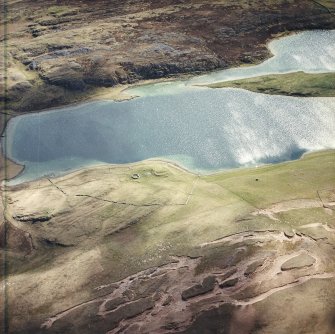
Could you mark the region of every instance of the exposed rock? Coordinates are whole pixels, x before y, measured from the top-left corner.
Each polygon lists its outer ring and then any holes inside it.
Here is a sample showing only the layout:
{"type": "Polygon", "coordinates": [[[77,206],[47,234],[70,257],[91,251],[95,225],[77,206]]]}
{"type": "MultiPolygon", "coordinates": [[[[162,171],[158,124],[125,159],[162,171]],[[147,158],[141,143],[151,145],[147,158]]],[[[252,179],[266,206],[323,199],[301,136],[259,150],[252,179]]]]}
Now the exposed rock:
{"type": "Polygon", "coordinates": [[[213,290],[215,285],[216,280],[214,276],[208,276],[203,280],[202,284],[198,284],[191,287],[187,289],[182,292],[182,298],[183,300],[187,300],[196,296],[207,293],[213,290]]]}
{"type": "Polygon", "coordinates": [[[48,247],[70,247],[74,245],[70,243],[67,244],[67,243],[60,242],[56,239],[52,239],[45,238],[41,239],[42,244],[43,244],[48,247]]]}
{"type": "Polygon", "coordinates": [[[26,215],[22,214],[17,214],[12,217],[15,219],[15,220],[27,223],[31,223],[32,224],[44,222],[48,221],[53,217],[50,215],[46,215],[30,214],[26,215]]]}
{"type": "MultiPolygon", "coordinates": [[[[7,100],[14,101],[19,101],[23,95],[29,92],[29,90],[34,86],[28,81],[20,81],[15,84],[8,90],[7,99],[7,100]]],[[[1,100],[1,95],[0,98],[1,100]]]]}
{"type": "Polygon", "coordinates": [[[210,257],[209,258],[205,257],[201,258],[200,265],[196,268],[200,272],[209,268],[216,268],[221,270],[230,268],[237,265],[245,257],[246,249],[240,248],[231,250],[227,249],[223,254],[221,249],[221,251],[214,249],[210,257]]]}
{"type": "Polygon", "coordinates": [[[222,288],[227,288],[232,287],[236,285],[238,281],[238,280],[237,276],[236,278],[233,278],[225,281],[219,284],[219,287],[222,288]]]}
{"type": "Polygon", "coordinates": [[[105,304],[106,310],[113,310],[119,306],[127,301],[126,299],[121,297],[118,297],[110,300],[105,304]]]}
{"type": "Polygon", "coordinates": [[[294,257],[282,264],[281,269],[283,271],[291,270],[295,269],[299,269],[312,266],[315,262],[316,261],[315,258],[305,253],[294,257]]]}
{"type": "Polygon", "coordinates": [[[294,232],[290,230],[286,230],[285,232],[284,230],[284,235],[288,238],[290,239],[294,237],[295,233],[294,232]]]}
{"type": "Polygon", "coordinates": [[[34,60],[28,65],[28,68],[31,70],[37,70],[38,66],[37,62],[34,60]]]}
{"type": "Polygon", "coordinates": [[[111,320],[112,322],[117,323],[124,319],[126,319],[134,317],[144,312],[153,308],[155,304],[154,300],[152,298],[148,297],[148,298],[139,299],[135,301],[131,302],[119,307],[114,311],[108,313],[105,317],[111,320]]]}
{"type": "Polygon", "coordinates": [[[68,63],[64,63],[60,66],[54,67],[50,70],[41,75],[43,78],[53,85],[58,85],[64,87],[68,89],[77,90],[85,90],[85,84],[83,78],[83,73],[80,71],[81,67],[78,63],[74,62],[70,62],[68,63]]]}
{"type": "Polygon", "coordinates": [[[206,333],[210,334],[215,333],[219,334],[234,333],[248,334],[254,332],[252,328],[245,326],[244,322],[249,322],[250,316],[248,313],[246,317],[243,313],[238,317],[234,317],[238,310],[238,307],[228,303],[224,303],[224,304],[214,308],[209,309],[194,316],[193,320],[189,327],[183,330],[177,331],[174,333],[179,334],[199,334],[206,333]],[[237,326],[234,326],[234,322],[237,322],[237,326]]]}
{"type": "Polygon", "coordinates": [[[28,81],[22,81],[18,83],[13,86],[12,87],[11,89],[15,91],[21,92],[25,92],[26,91],[32,87],[32,84],[28,81]]]}
{"type": "MultiPolygon", "coordinates": [[[[335,28],[334,17],[312,1],[228,1],[181,1],[177,0],[103,1],[81,1],[77,12],[70,7],[77,3],[67,2],[69,9],[61,15],[58,11],[45,12],[56,2],[48,0],[9,0],[9,17],[20,12],[18,21],[8,29],[8,53],[15,61],[11,66],[19,68],[31,64],[32,71],[26,71],[32,87],[20,86],[14,79],[9,102],[20,101],[9,105],[14,111],[27,112],[74,102],[82,91],[91,92],[95,88],[135,82],[143,79],[160,78],[183,73],[193,73],[246,63],[257,62],[269,56],[265,43],[278,33],[298,30],[335,28]]],[[[153,258],[168,253],[189,251],[178,247],[180,240],[186,240],[185,246],[189,246],[188,237],[205,233],[222,232],[222,218],[231,205],[233,212],[240,212],[246,203],[234,205],[238,198],[230,199],[226,189],[219,197],[203,195],[216,188],[209,184],[198,192],[197,201],[193,207],[195,215],[180,225],[180,218],[189,214],[180,205],[175,211],[173,207],[164,208],[148,219],[149,212],[130,207],[113,210],[116,205],[92,198],[77,198],[78,190],[87,185],[104,198],[114,186],[107,182],[113,173],[105,172],[99,187],[94,185],[97,175],[93,174],[86,180],[84,174],[66,189],[72,192],[70,213],[53,217],[57,224],[35,224],[29,226],[35,239],[43,236],[42,242],[46,245],[35,259],[22,265],[28,275],[11,275],[9,283],[18,283],[10,289],[9,299],[11,332],[22,333],[107,333],[121,321],[117,333],[153,333],[168,329],[172,331],[186,324],[190,327],[187,333],[230,332],[234,321],[248,333],[262,329],[247,308],[226,304],[221,300],[218,308],[210,309],[214,299],[198,307],[189,301],[185,312],[164,301],[170,310],[170,318],[149,330],[154,317],[139,317],[138,322],[127,327],[126,321],[154,308],[158,291],[167,287],[172,289],[163,293],[180,295],[183,286],[191,286],[194,278],[183,276],[187,270],[175,270],[168,283],[143,279],[136,284],[136,279],[120,299],[114,298],[108,306],[109,310],[103,317],[97,314],[99,305],[88,302],[98,296],[92,294],[92,285],[116,281],[118,276],[132,275],[149,264],[142,259],[154,262],[153,258]],[[139,221],[142,217],[148,218],[140,228],[124,230],[106,241],[105,233],[120,225],[139,221]],[[171,240],[173,250],[158,252],[156,245],[157,237],[171,240]],[[46,316],[57,320],[48,330],[41,329],[40,325],[46,316]],[[67,252],[63,247],[70,245],[64,238],[84,245],[67,252]],[[160,222],[164,223],[163,234],[156,235],[160,222]],[[80,305],[72,312],[66,313],[71,305],[80,305]],[[247,326],[242,320],[253,322],[253,326],[247,326]],[[144,246],[139,253],[142,257],[136,253],[139,245],[144,246]],[[60,330],[56,327],[63,322],[64,327],[60,330]],[[200,224],[192,224],[195,217],[200,224]],[[53,260],[45,263],[45,256],[53,260]],[[37,266],[40,260],[45,267],[37,266]],[[118,247],[126,244],[127,248],[118,247]]],[[[314,324],[305,320],[314,319],[314,314],[321,317],[319,324],[324,323],[325,305],[332,305],[332,294],[328,300],[322,300],[321,305],[307,314],[305,308],[296,310],[293,321],[283,316],[278,328],[304,322],[312,328],[314,324]]],[[[9,250],[28,252],[33,248],[30,234],[11,225],[7,229],[7,246],[9,250]]],[[[215,284],[215,276],[208,276],[203,282],[182,292],[183,299],[213,291],[215,284]]],[[[232,256],[222,257],[223,249],[218,251],[218,268],[226,268],[251,255],[238,249],[232,256]]],[[[287,253],[275,236],[266,245],[272,247],[282,256],[287,253]]],[[[321,265],[333,257],[333,250],[320,248],[321,265]]],[[[299,169],[303,185],[308,183],[310,176],[305,164],[299,169]]],[[[270,276],[269,280],[274,282],[273,288],[284,286],[280,278],[270,276]]],[[[276,307],[285,309],[287,298],[276,298],[276,307]]],[[[155,187],[154,192],[142,188],[140,193],[152,197],[160,187],[155,187]]],[[[247,279],[241,275],[241,285],[254,278],[259,285],[257,273],[247,279]]],[[[266,299],[259,304],[277,314],[266,299]]],[[[291,187],[292,194],[299,196],[304,188],[291,187]]],[[[285,174],[279,179],[284,185],[293,179],[285,174]]],[[[266,319],[266,331],[271,330],[274,321],[266,319]]],[[[210,270],[217,265],[205,267],[206,275],[212,275],[210,270]]],[[[170,194],[166,203],[178,203],[170,194]]],[[[285,195],[279,187],[277,196],[281,200],[285,195]]],[[[314,242],[310,241],[302,244],[307,247],[314,247],[314,242]]],[[[167,192],[173,194],[178,189],[170,186],[167,192]]],[[[251,273],[257,271],[257,266],[246,270],[251,273]]],[[[233,284],[236,277],[222,283],[233,284]]],[[[128,170],[120,183],[129,178],[128,170]]],[[[256,198],[254,205],[262,205],[256,198]]],[[[244,182],[237,177],[235,183],[244,182]]],[[[233,228],[227,219],[228,229],[233,228]]],[[[291,247],[301,247],[298,242],[291,247]]],[[[265,175],[261,179],[272,180],[265,175]]],[[[126,186],[126,194],[132,194],[126,186]]],[[[17,265],[13,260],[14,273],[17,265]]],[[[0,234],[5,234],[1,225],[0,234]]],[[[295,305],[301,304],[293,298],[295,305]]]]}
{"type": "Polygon", "coordinates": [[[225,280],[237,272],[237,268],[233,268],[222,275],[217,276],[223,281],[225,280]]]}
{"type": "Polygon", "coordinates": [[[168,323],[163,326],[163,328],[169,330],[169,331],[178,329],[179,325],[177,322],[174,322],[172,321],[168,323]]]}
{"type": "Polygon", "coordinates": [[[265,260],[258,260],[254,262],[249,265],[246,270],[244,274],[247,276],[248,276],[254,273],[259,267],[263,265],[264,261],[265,260]]]}
{"type": "Polygon", "coordinates": [[[166,296],[168,297],[163,301],[162,306],[166,306],[170,304],[173,300],[172,296],[168,295],[170,296],[166,296]]]}
{"type": "MultiPolygon", "coordinates": [[[[332,315],[334,283],[334,237],[330,229],[328,242],[317,242],[309,237],[305,228],[307,214],[309,220],[323,219],[328,222],[330,217],[319,210],[305,209],[292,223],[292,229],[303,229],[305,233],[292,239],[283,238],[284,224],[267,225],[270,221],[247,215],[251,220],[240,224],[234,223],[241,215],[241,208],[249,212],[254,209],[234,194],[245,189],[243,182],[254,182],[248,172],[238,170],[231,181],[229,173],[202,179],[197,185],[195,206],[170,205],[153,209],[113,204],[101,198],[132,202],[141,194],[141,204],[157,198],[168,203],[178,203],[178,191],[184,197],[194,180],[194,176],[175,166],[158,161],[148,161],[133,165],[131,174],[127,166],[102,166],[79,171],[50,181],[43,179],[7,189],[7,217],[11,218],[10,213],[53,213],[50,223],[28,224],[13,222],[26,228],[38,246],[29,257],[20,259],[11,251],[7,252],[10,260],[9,291],[13,333],[130,333],[207,333],[229,332],[234,324],[236,331],[242,328],[247,333],[259,331],[263,323],[267,333],[276,333],[287,325],[287,315],[290,326],[318,316],[313,325],[317,326],[324,321],[325,306],[332,315]],[[287,259],[307,251],[318,261],[318,266],[278,275],[278,265],[287,259]],[[168,177],[163,179],[151,177],[151,182],[134,183],[129,176],[137,172],[144,176],[153,170],[168,170],[168,177]],[[253,264],[259,259],[266,259],[266,264],[247,277],[241,271],[249,264],[253,264]],[[139,218],[140,224],[110,236],[105,232],[139,218]],[[287,313],[287,303],[299,305],[308,298],[304,308],[292,308],[295,314],[287,313]],[[325,289],[317,290],[311,298],[311,286],[318,287],[326,281],[325,289]],[[268,318],[274,309],[278,312],[284,309],[280,317],[268,318]],[[222,224],[226,210],[231,210],[232,217],[222,224]],[[77,197],[79,193],[90,193],[93,197],[77,197]],[[66,190],[67,196],[63,195],[54,185],[66,190]],[[231,193],[220,186],[224,182],[230,188],[231,193]],[[216,289],[215,279],[224,284],[216,289]],[[267,317],[256,321],[268,309],[267,317]],[[182,301],[181,294],[185,297],[200,296],[182,301]],[[302,299],[296,299],[297,291],[302,294],[302,299]],[[186,216],[187,220],[182,225],[180,218],[186,216]],[[76,243],[72,248],[66,248],[71,242],[76,243]],[[233,267],[228,264],[240,261],[233,267]],[[236,232],[227,234],[227,229],[236,232]],[[251,326],[244,327],[251,320],[251,326]],[[304,284],[311,282],[310,288],[304,284]],[[44,240],[42,245],[37,242],[44,240]]],[[[298,172],[301,176],[301,188],[290,187],[290,195],[296,199],[302,192],[329,187],[333,174],[334,153],[320,152],[290,164],[257,172],[261,179],[269,180],[280,175],[279,184],[288,184],[298,172]],[[313,189],[308,181],[316,170],[310,166],[318,166],[323,177],[314,179],[313,189]]],[[[279,189],[274,195],[271,191],[276,183],[266,182],[264,190],[267,194],[269,203],[287,201],[287,188],[279,189]]],[[[258,208],[263,205],[264,197],[254,203],[258,208]]],[[[9,244],[21,245],[22,240],[18,238],[9,244]]],[[[310,329],[311,322],[307,322],[304,328],[310,329]]],[[[12,235],[22,236],[21,231],[12,235]]]]}
{"type": "MultiPolygon", "coordinates": [[[[142,0],[135,3],[111,1],[106,5],[105,1],[96,1],[94,6],[84,0],[78,8],[77,3],[67,3],[66,8],[53,8],[55,2],[22,0],[18,2],[10,1],[9,16],[15,16],[19,12],[14,33],[10,28],[8,36],[9,54],[18,62],[28,65],[39,77],[32,82],[33,86],[41,85],[41,78],[46,85],[54,85],[79,92],[92,87],[106,87],[135,82],[139,80],[160,78],[185,73],[196,73],[246,63],[256,63],[270,55],[265,46],[267,41],[278,33],[298,30],[335,28],[335,18],[323,8],[311,1],[276,1],[264,0],[261,5],[258,1],[250,1],[248,5],[238,4],[231,0],[223,2],[211,1],[200,1],[185,3],[176,0],[162,1],[142,0]],[[80,64],[80,68],[74,69],[70,63],[80,64]],[[49,12],[50,8],[56,12],[49,12]]],[[[27,111],[23,104],[12,104],[13,108],[18,111],[27,111]]],[[[65,99],[52,99],[52,106],[63,104],[65,99]]],[[[33,98],[37,90],[24,94],[33,98]]],[[[43,109],[44,105],[36,105],[35,109],[43,109]]]]}
{"type": "Polygon", "coordinates": [[[48,18],[41,20],[39,20],[39,24],[42,26],[52,26],[57,25],[63,23],[70,22],[70,20],[72,19],[63,17],[64,18],[48,18]]]}
{"type": "Polygon", "coordinates": [[[31,235],[27,232],[20,229],[16,227],[12,224],[8,222],[2,222],[0,226],[0,249],[5,249],[8,251],[12,251],[20,253],[27,255],[31,254],[34,248],[34,247],[31,235]]]}
{"type": "Polygon", "coordinates": [[[160,290],[158,289],[161,289],[163,283],[166,281],[167,277],[168,276],[165,275],[156,277],[152,278],[140,279],[134,283],[133,287],[132,285],[134,299],[142,298],[147,297],[154,294],[160,290]]]}
{"type": "Polygon", "coordinates": [[[144,275],[148,275],[147,276],[154,274],[157,270],[157,268],[151,268],[147,269],[144,273],[144,275]]]}

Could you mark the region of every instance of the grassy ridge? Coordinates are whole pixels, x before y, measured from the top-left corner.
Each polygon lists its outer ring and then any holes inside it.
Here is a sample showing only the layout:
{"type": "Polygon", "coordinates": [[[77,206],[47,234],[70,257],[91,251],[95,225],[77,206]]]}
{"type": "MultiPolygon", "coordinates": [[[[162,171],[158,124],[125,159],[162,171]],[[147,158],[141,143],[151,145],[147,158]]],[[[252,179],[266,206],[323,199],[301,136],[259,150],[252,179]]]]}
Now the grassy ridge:
{"type": "Polygon", "coordinates": [[[324,73],[310,74],[302,72],[294,72],[294,73],[270,75],[238,80],[215,83],[207,86],[211,88],[227,88],[225,87],[241,88],[256,92],[277,95],[303,96],[310,97],[335,97],[335,73],[324,73]]]}
{"type": "MultiPolygon", "coordinates": [[[[160,267],[178,257],[201,258],[193,272],[185,267],[177,275],[175,280],[168,278],[157,285],[154,290],[190,285],[184,275],[194,275],[194,282],[201,281],[203,275],[211,275],[227,265],[238,269],[260,258],[267,258],[264,268],[246,280],[244,274],[238,276],[243,290],[238,298],[247,298],[258,293],[259,279],[269,284],[264,288],[283,285],[282,274],[269,277],[263,274],[279,257],[309,251],[318,259],[326,273],[335,271],[335,234],[331,232],[335,228],[334,201],[334,150],[308,154],[299,160],[254,168],[243,168],[200,177],[162,161],[151,160],[123,166],[106,165],[79,171],[49,181],[45,179],[8,189],[8,215],[13,227],[24,225],[12,218],[16,212],[22,212],[28,216],[50,215],[50,221],[33,223],[25,222],[23,232],[31,235],[36,249],[29,257],[11,252],[8,256],[10,277],[9,288],[10,321],[14,329],[24,326],[28,317],[30,329],[23,333],[43,333],[30,326],[38,326],[51,315],[67,309],[72,305],[84,305],[78,314],[74,308],[64,319],[58,319],[54,326],[68,326],[68,320],[76,328],[88,323],[96,329],[102,322],[86,302],[107,294],[113,287],[112,283],[151,268],[160,267]],[[229,239],[219,243],[211,243],[224,236],[229,239]],[[133,179],[133,174],[139,174],[141,178],[133,179]],[[92,312],[92,317],[87,317],[87,312],[92,312]],[[101,286],[105,286],[102,291],[96,289],[101,286]],[[293,237],[284,238],[284,233],[293,237]],[[248,285],[251,279],[255,285],[248,285]]],[[[312,313],[321,318],[325,307],[333,307],[333,298],[318,305],[311,303],[315,298],[310,296],[315,288],[319,296],[334,291],[333,285],[324,287],[322,282],[314,279],[314,285],[305,289],[302,284],[298,290],[289,289],[290,300],[297,301],[302,290],[312,313]]],[[[267,313],[266,318],[271,320],[267,333],[274,334],[290,320],[294,325],[298,319],[305,319],[307,311],[298,308],[293,318],[283,317],[278,324],[267,313]]],[[[279,298],[272,300],[271,296],[256,305],[270,310],[286,308],[287,300],[279,298]]],[[[154,278],[144,274],[141,285],[154,278]]],[[[92,334],[92,329],[87,325],[88,330],[82,330],[82,334],[92,334]]],[[[299,269],[294,275],[305,275],[304,269],[299,269]]],[[[203,333],[198,328],[193,333],[203,333]]],[[[331,333],[321,329],[319,333],[331,333]]],[[[196,302],[191,306],[198,307],[196,302]]]]}

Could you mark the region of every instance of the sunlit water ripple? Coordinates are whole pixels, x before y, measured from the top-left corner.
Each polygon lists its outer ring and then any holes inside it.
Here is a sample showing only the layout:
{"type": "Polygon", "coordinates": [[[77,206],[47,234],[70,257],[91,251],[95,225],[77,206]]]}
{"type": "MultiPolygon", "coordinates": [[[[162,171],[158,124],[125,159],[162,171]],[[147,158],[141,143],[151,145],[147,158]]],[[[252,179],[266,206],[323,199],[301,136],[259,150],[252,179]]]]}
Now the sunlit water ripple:
{"type": "Polygon", "coordinates": [[[331,71],[335,71],[335,31],[329,32],[309,32],[285,38],[271,43],[272,50],[277,56],[260,65],[247,68],[223,71],[185,81],[180,81],[136,88],[130,91],[143,97],[123,102],[100,101],[56,110],[17,117],[11,120],[5,132],[8,144],[7,153],[10,158],[25,165],[25,171],[11,182],[13,184],[35,179],[52,174],[56,175],[82,167],[102,163],[127,163],[158,157],[172,160],[193,171],[204,173],[208,173],[222,169],[276,162],[298,158],[304,152],[335,147],[335,98],[302,98],[265,95],[238,89],[210,89],[189,86],[191,84],[201,82],[212,82],[233,77],[257,75],[282,70],[331,71]],[[294,64],[281,52],[290,47],[292,57],[297,60],[294,64]],[[298,46],[308,37],[309,43],[302,51],[298,46]],[[297,50],[307,54],[304,64],[302,53],[299,57],[297,50]],[[309,51],[318,49],[317,54],[309,51]]]}

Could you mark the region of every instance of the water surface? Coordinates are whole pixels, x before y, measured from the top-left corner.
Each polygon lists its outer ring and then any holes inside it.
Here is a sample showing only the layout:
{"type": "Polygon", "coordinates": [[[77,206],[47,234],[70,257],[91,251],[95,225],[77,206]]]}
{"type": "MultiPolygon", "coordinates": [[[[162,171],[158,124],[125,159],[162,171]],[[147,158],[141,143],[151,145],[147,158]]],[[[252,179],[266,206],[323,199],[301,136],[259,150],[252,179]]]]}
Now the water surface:
{"type": "Polygon", "coordinates": [[[7,131],[9,147],[8,152],[11,158],[25,165],[26,169],[16,182],[37,178],[45,174],[54,173],[100,162],[122,164],[157,157],[163,157],[173,160],[194,171],[209,172],[217,170],[293,159],[299,157],[302,152],[327,148],[335,148],[334,126],[335,122],[335,98],[308,98],[302,99],[290,97],[264,95],[237,89],[214,90],[206,89],[197,89],[192,91],[173,95],[149,96],[125,102],[93,102],[83,106],[15,118],[9,125],[7,131]]]}
{"type": "Polygon", "coordinates": [[[300,157],[303,152],[335,148],[335,98],[303,98],[265,95],[237,89],[212,89],[191,86],[195,83],[220,81],[227,79],[279,72],[301,70],[312,72],[335,70],[335,31],[320,32],[308,32],[284,38],[271,43],[271,49],[275,56],[262,64],[256,66],[222,71],[184,81],[180,81],[139,87],[130,91],[142,97],[123,102],[101,101],[17,117],[10,121],[5,133],[8,145],[7,149],[8,157],[26,166],[23,173],[10,183],[14,184],[35,179],[48,175],[57,175],[80,168],[101,163],[113,163],[120,164],[139,161],[151,158],[163,158],[172,160],[194,172],[207,173],[225,169],[291,160],[300,157]]]}
{"type": "Polygon", "coordinates": [[[161,94],[172,94],[181,89],[190,89],[192,85],[201,84],[208,84],[217,82],[234,80],[264,75],[279,74],[300,71],[310,73],[335,72],[335,30],[325,31],[316,30],[318,31],[308,31],[292,35],[271,41],[268,46],[273,56],[260,64],[255,66],[245,66],[213,72],[205,75],[197,76],[187,80],[179,80],[171,82],[166,82],[149,85],[145,85],[129,89],[128,93],[134,95],[141,96],[161,94]]]}

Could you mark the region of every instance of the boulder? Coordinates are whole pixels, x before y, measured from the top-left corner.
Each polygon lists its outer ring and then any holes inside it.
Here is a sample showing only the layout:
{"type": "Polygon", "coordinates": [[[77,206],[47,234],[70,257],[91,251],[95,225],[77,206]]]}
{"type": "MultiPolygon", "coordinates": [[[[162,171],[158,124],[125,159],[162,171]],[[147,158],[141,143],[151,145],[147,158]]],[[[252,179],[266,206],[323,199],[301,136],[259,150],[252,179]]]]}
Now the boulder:
{"type": "Polygon", "coordinates": [[[112,310],[113,310],[120,306],[122,304],[126,302],[127,300],[125,298],[121,297],[117,297],[115,298],[110,300],[109,299],[105,305],[107,311],[112,310]]]}
{"type": "Polygon", "coordinates": [[[136,300],[119,307],[105,316],[106,320],[107,318],[109,319],[116,323],[120,322],[121,320],[131,318],[136,316],[144,312],[153,308],[155,303],[153,299],[149,297],[150,298],[144,298],[136,300]]]}
{"type": "Polygon", "coordinates": [[[244,274],[247,276],[248,276],[254,273],[258,268],[259,267],[263,265],[264,261],[263,258],[262,260],[258,260],[250,264],[247,268],[244,274]]]}
{"type": "Polygon", "coordinates": [[[213,290],[215,285],[216,280],[214,276],[208,276],[203,280],[202,284],[197,284],[187,289],[182,292],[182,299],[185,300],[207,293],[213,290]]]}
{"type": "Polygon", "coordinates": [[[307,254],[303,254],[299,255],[290,259],[282,264],[281,269],[282,271],[286,271],[295,269],[299,269],[312,266],[315,262],[316,261],[315,258],[307,254]]]}
{"type": "Polygon", "coordinates": [[[238,280],[237,276],[236,278],[229,279],[219,284],[219,287],[222,288],[227,288],[232,287],[236,285],[238,281],[238,280]]]}

